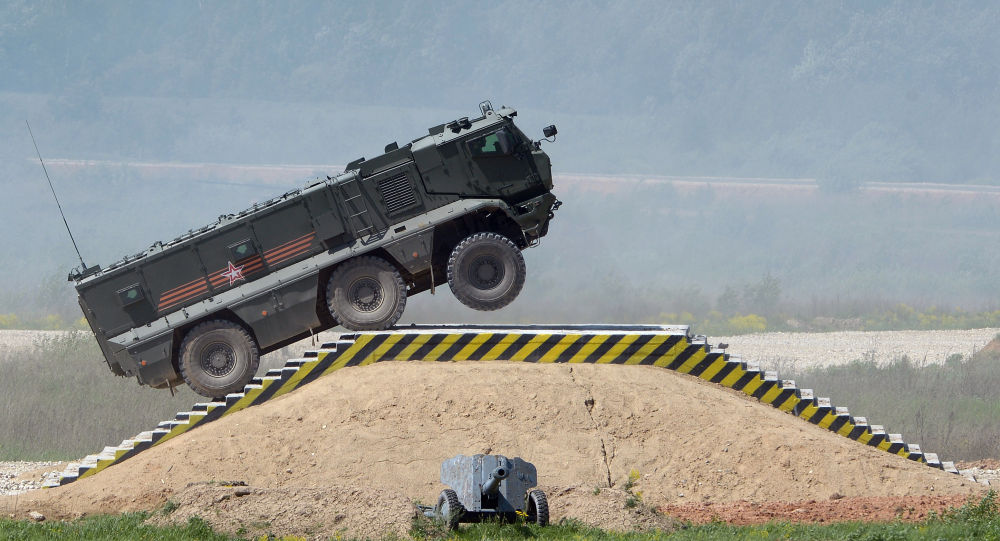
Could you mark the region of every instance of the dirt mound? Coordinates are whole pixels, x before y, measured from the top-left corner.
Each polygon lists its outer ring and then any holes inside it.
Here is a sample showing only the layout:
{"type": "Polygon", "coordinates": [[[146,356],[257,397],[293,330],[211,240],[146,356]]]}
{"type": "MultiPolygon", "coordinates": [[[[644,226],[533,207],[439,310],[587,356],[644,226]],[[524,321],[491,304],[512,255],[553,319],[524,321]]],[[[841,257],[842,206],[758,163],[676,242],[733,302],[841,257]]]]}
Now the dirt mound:
{"type": "Polygon", "coordinates": [[[838,498],[825,501],[812,500],[795,502],[731,502],[723,504],[706,502],[663,506],[662,511],[680,520],[701,523],[720,521],[736,525],[758,524],[773,521],[783,521],[801,523],[824,523],[848,521],[872,521],[887,522],[896,520],[914,522],[925,520],[932,512],[939,515],[946,510],[958,508],[969,501],[967,497],[959,495],[943,495],[939,496],[838,498]]]}
{"type": "MultiPolygon", "coordinates": [[[[847,497],[883,497],[981,493],[983,486],[854,442],[724,388],[666,370],[645,366],[545,365],[510,363],[432,363],[408,362],[344,369],[263,405],[244,410],[177,437],[97,475],[60,488],[21,494],[17,513],[37,510],[56,518],[154,508],[179,495],[191,482],[240,481],[264,490],[371,490],[395,493],[423,503],[433,503],[442,487],[438,481],[440,462],[457,454],[496,453],[522,457],[536,464],[541,485],[587,489],[621,489],[633,470],[639,475],[634,488],[651,507],[690,502],[782,502],[826,499],[835,494],[847,497]]],[[[0,511],[12,508],[10,498],[0,499],[0,511]]],[[[373,508],[366,517],[376,523],[379,509],[373,508]]],[[[554,508],[560,505],[558,493],[549,498],[554,508]]],[[[330,511],[316,522],[329,523],[330,511]]]]}
{"type": "MultiPolygon", "coordinates": [[[[146,522],[155,525],[185,524],[192,517],[201,517],[217,531],[251,538],[293,536],[315,539],[327,539],[339,537],[378,539],[387,535],[405,537],[421,514],[411,500],[401,493],[392,491],[338,486],[319,488],[280,488],[276,489],[226,485],[217,483],[193,483],[171,496],[171,505],[160,510],[146,522]]],[[[587,487],[557,487],[543,486],[551,501],[550,517],[553,524],[570,518],[583,524],[612,531],[662,530],[668,531],[678,528],[679,523],[640,501],[630,500],[630,493],[616,489],[595,490],[587,487]]],[[[424,519],[421,527],[441,530],[441,526],[424,519]]]]}
{"type": "Polygon", "coordinates": [[[680,522],[666,515],[644,502],[633,494],[619,489],[575,486],[565,487],[542,486],[550,505],[550,519],[554,524],[567,519],[576,520],[586,525],[609,531],[625,532],[650,530],[671,531],[680,527],[680,522]]]}
{"type": "Polygon", "coordinates": [[[197,483],[186,487],[171,497],[172,505],[149,519],[147,523],[159,525],[184,524],[192,517],[201,517],[217,531],[251,538],[295,536],[309,538],[327,539],[343,536],[354,538],[378,539],[389,536],[405,537],[417,512],[415,505],[404,495],[397,492],[354,487],[332,486],[321,488],[263,488],[197,483]]]}
{"type": "Polygon", "coordinates": [[[984,346],[978,353],[985,354],[995,357],[1000,356],[1000,333],[998,333],[997,337],[996,337],[984,346]]]}

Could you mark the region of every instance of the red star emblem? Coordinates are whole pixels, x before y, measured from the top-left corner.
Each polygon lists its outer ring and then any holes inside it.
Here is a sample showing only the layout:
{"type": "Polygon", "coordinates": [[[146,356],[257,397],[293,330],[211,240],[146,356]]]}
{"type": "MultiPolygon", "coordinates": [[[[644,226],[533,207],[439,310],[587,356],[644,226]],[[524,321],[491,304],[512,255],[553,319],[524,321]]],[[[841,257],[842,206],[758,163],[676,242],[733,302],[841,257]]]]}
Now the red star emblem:
{"type": "Polygon", "coordinates": [[[245,279],[243,275],[243,270],[244,266],[242,265],[238,267],[234,266],[232,262],[228,262],[228,269],[221,273],[221,276],[229,278],[229,285],[232,286],[236,281],[245,279]]]}

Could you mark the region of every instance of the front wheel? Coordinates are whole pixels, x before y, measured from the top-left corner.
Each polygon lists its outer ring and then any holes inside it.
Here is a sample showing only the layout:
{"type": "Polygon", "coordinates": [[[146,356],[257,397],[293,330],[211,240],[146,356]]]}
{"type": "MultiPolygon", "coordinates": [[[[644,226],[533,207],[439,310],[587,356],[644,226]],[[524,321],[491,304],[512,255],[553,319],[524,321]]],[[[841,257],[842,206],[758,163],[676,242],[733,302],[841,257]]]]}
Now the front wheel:
{"type": "Polygon", "coordinates": [[[460,502],[455,491],[451,489],[445,489],[440,493],[435,511],[438,517],[444,521],[449,530],[456,530],[464,512],[464,508],[460,502]]]}
{"type": "Polygon", "coordinates": [[[327,302],[330,313],[339,324],[351,330],[381,330],[393,326],[402,315],[406,302],[406,288],[402,278],[397,269],[381,258],[370,256],[363,256],[348,261],[342,264],[332,273],[327,286],[327,302]]]}
{"type": "Polygon", "coordinates": [[[197,393],[210,398],[223,397],[230,393],[240,392],[256,373],[259,363],[259,349],[254,339],[241,325],[225,320],[212,320],[197,325],[188,332],[181,344],[179,354],[179,370],[185,382],[197,393]]]}
{"type": "Polygon", "coordinates": [[[502,235],[494,233],[476,233],[460,241],[452,251],[448,262],[447,275],[450,288],[457,299],[468,307],[478,310],[487,311],[496,310],[507,305],[515,299],[521,290],[525,281],[526,267],[522,254],[514,242],[502,235]]]}

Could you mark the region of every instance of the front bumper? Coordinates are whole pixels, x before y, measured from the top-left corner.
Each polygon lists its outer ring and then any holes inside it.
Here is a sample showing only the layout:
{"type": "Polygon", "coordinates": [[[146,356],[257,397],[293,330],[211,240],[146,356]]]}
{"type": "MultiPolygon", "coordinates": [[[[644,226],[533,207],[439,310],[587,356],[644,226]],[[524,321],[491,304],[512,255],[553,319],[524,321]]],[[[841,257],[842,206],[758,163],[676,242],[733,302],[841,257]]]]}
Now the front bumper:
{"type": "Polygon", "coordinates": [[[557,199],[555,195],[549,192],[514,206],[518,213],[514,218],[522,230],[529,245],[537,244],[540,238],[547,234],[549,223],[554,216],[554,212],[561,206],[561,202],[557,199]]]}

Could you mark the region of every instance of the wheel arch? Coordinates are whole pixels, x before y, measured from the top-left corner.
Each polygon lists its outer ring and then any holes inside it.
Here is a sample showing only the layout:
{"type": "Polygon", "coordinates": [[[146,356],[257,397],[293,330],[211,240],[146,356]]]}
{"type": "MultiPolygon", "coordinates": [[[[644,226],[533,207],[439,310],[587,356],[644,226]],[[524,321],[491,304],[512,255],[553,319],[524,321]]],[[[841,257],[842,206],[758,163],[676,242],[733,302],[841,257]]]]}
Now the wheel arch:
{"type": "Polygon", "coordinates": [[[434,235],[434,246],[433,264],[442,266],[446,264],[451,251],[461,240],[476,233],[489,232],[500,234],[510,239],[521,250],[527,248],[528,243],[519,225],[510,216],[505,209],[498,207],[487,207],[476,211],[436,225],[434,235]]]}
{"type": "MultiPolygon", "coordinates": [[[[317,312],[324,324],[323,315],[326,311],[326,296],[330,277],[338,267],[358,258],[372,256],[382,259],[391,265],[406,279],[413,276],[383,247],[377,247],[370,250],[357,253],[347,258],[332,264],[320,270],[318,275],[317,312]]],[[[325,316],[329,319],[329,313],[325,316]]]]}
{"type": "Polygon", "coordinates": [[[262,351],[255,330],[234,312],[228,308],[226,308],[211,313],[199,318],[188,321],[173,330],[171,358],[171,364],[176,376],[171,382],[173,384],[180,383],[184,383],[180,369],[180,349],[184,339],[190,330],[202,323],[214,320],[224,320],[240,326],[250,335],[259,351],[262,351]]]}
{"type": "Polygon", "coordinates": [[[526,267],[522,252],[514,241],[501,234],[493,232],[479,232],[471,235],[460,241],[452,251],[447,264],[447,280],[453,295],[464,305],[477,310],[486,311],[496,310],[507,306],[519,295],[525,281],[526,267]]]}
{"type": "MultiPolygon", "coordinates": [[[[353,330],[378,330],[390,327],[396,323],[405,309],[406,299],[411,293],[412,278],[405,268],[382,247],[378,247],[354,255],[326,268],[319,276],[320,282],[317,286],[317,310],[323,310],[335,324],[353,330]],[[339,295],[334,299],[332,295],[331,285],[335,283],[340,270],[349,265],[360,266],[363,270],[367,264],[361,261],[366,259],[380,262],[393,271],[395,275],[387,282],[382,282],[378,274],[369,276],[377,281],[385,293],[384,299],[389,299],[391,310],[382,314],[387,317],[383,319],[375,318],[368,321],[368,315],[382,310],[383,302],[368,310],[354,307],[350,301],[339,295]],[[387,293],[393,291],[392,295],[387,293]]],[[[345,269],[345,273],[358,272],[352,269],[345,269]]]]}

